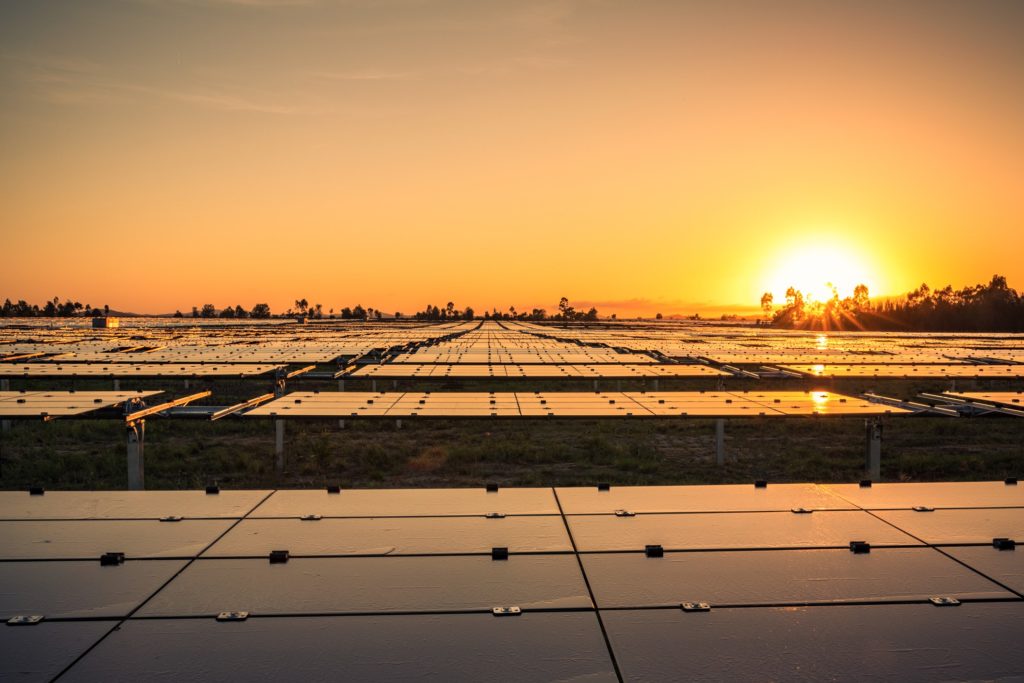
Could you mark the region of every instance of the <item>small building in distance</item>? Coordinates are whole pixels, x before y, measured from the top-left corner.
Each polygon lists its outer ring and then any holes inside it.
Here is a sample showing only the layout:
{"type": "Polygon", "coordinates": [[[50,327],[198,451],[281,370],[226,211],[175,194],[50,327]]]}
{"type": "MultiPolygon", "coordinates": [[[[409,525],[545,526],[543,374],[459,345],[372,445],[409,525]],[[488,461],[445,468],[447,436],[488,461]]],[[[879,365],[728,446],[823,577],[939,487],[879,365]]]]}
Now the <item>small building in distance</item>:
{"type": "Polygon", "coordinates": [[[92,320],[92,327],[95,329],[102,329],[119,328],[119,318],[107,316],[95,317],[92,320]]]}

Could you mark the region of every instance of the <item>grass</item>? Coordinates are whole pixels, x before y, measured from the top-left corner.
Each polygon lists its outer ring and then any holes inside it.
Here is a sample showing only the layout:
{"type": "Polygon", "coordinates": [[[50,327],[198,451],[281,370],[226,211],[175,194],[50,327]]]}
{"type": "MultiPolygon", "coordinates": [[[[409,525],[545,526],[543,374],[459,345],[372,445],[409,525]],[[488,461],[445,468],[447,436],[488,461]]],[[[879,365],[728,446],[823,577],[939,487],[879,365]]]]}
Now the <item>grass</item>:
{"type": "MultiPolygon", "coordinates": [[[[725,483],[767,479],[773,481],[854,481],[864,477],[864,420],[853,418],[745,418],[726,421],[726,464],[715,465],[714,421],[697,419],[605,420],[452,420],[406,419],[399,430],[394,421],[347,420],[344,430],[333,420],[287,423],[284,471],[276,472],[272,420],[224,420],[216,423],[152,419],[148,422],[145,448],[147,489],[198,488],[214,481],[230,488],[281,487],[317,487],[329,482],[356,487],[476,486],[490,480],[506,485],[640,484],[725,483]]],[[[912,417],[886,419],[883,447],[883,479],[914,481],[999,479],[1024,473],[1024,420],[1012,418],[964,418],[912,417]]],[[[35,484],[57,489],[114,489],[126,487],[124,428],[117,421],[58,420],[51,423],[18,422],[0,436],[0,489],[21,489],[35,484]]]]}

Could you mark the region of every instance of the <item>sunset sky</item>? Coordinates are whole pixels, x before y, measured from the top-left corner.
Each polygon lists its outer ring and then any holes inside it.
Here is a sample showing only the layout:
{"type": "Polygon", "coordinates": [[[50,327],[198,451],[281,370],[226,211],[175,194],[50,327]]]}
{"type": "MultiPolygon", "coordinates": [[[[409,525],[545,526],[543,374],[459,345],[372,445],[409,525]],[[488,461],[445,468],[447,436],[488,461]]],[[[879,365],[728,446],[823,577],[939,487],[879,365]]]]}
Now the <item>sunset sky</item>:
{"type": "Polygon", "coordinates": [[[279,311],[301,296],[333,309],[356,303],[410,313],[428,303],[554,309],[560,295],[610,314],[709,313],[757,307],[762,291],[864,282],[876,293],[899,293],[922,283],[962,286],[1003,274],[1020,290],[1024,278],[1024,2],[973,0],[912,2],[555,0],[29,0],[0,2],[0,296],[39,302],[56,295],[143,313],[266,301],[279,311]]]}

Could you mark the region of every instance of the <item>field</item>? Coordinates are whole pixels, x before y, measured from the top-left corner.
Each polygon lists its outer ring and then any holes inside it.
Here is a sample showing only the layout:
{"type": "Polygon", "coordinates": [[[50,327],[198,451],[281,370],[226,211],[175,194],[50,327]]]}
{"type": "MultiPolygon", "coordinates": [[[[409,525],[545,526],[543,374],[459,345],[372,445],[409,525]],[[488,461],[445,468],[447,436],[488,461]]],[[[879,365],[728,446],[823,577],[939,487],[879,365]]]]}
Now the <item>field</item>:
{"type": "MultiPolygon", "coordinates": [[[[282,486],[460,486],[492,481],[508,485],[709,483],[769,481],[851,481],[865,477],[865,433],[863,417],[726,418],[724,464],[716,464],[715,419],[491,419],[457,418],[357,419],[311,419],[287,421],[282,468],[275,467],[274,420],[234,416],[214,422],[176,416],[145,420],[145,483],[147,488],[194,488],[215,482],[231,488],[282,486]]],[[[128,332],[61,331],[60,350],[67,351],[69,339],[84,362],[125,363],[141,356],[109,350],[129,335],[136,345],[159,347],[154,353],[219,362],[243,340],[271,339],[255,347],[288,370],[313,360],[314,370],[288,381],[286,391],[337,391],[339,387],[324,370],[358,369],[356,341],[371,353],[392,349],[367,368],[399,368],[409,359],[461,369],[493,367],[501,355],[534,353],[541,361],[519,368],[569,367],[582,354],[609,378],[599,380],[603,391],[651,391],[652,381],[614,376],[624,366],[670,368],[676,362],[700,358],[706,368],[740,368],[747,375],[659,380],[660,392],[821,390],[856,396],[867,391],[901,399],[951,390],[949,379],[771,377],[748,377],[781,359],[835,357],[847,362],[855,351],[871,362],[950,362],[945,356],[1004,355],[1016,362],[1020,345],[1014,337],[905,336],[897,342],[903,351],[880,356],[879,348],[893,348],[893,339],[835,335],[823,350],[821,336],[667,324],[514,329],[476,322],[459,327],[423,326],[328,324],[306,326],[148,327],[128,332]],[[441,333],[450,339],[422,343],[441,333]],[[333,357],[342,345],[346,358],[333,357]]],[[[1007,416],[894,415],[883,418],[882,478],[888,480],[1002,479],[1024,470],[1024,419],[1007,416]]],[[[0,435],[0,487],[125,488],[125,424],[119,419],[90,419],[12,422],[0,435]]],[[[593,380],[580,378],[506,379],[406,378],[372,381],[354,375],[345,379],[345,391],[386,390],[390,392],[593,391],[593,380]]],[[[273,377],[119,379],[119,388],[163,390],[168,398],[207,389],[213,394],[195,404],[229,405],[273,389],[273,377]]],[[[10,390],[111,389],[111,379],[35,377],[10,379],[10,390]]],[[[955,379],[956,391],[1020,390],[1018,380],[991,379],[980,376],[955,379]]],[[[6,329],[7,349],[47,348],[39,330],[6,329]]],[[[67,353],[42,362],[75,362],[67,353]]],[[[959,369],[986,368],[962,360],[959,369]]]]}

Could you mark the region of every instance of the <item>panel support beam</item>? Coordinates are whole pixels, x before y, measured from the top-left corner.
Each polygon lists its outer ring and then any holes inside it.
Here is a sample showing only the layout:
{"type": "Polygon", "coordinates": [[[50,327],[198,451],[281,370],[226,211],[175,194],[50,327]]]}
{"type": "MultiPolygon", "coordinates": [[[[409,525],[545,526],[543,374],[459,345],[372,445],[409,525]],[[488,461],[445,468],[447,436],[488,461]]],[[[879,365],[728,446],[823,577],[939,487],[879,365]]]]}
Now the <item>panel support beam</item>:
{"type": "Polygon", "coordinates": [[[715,425],[716,433],[715,441],[716,443],[716,464],[721,467],[725,462],[725,420],[722,418],[718,418],[715,425]]]}
{"type": "Polygon", "coordinates": [[[284,446],[285,424],[285,420],[278,418],[275,422],[275,470],[279,473],[284,471],[284,446]]]}
{"type": "Polygon", "coordinates": [[[128,489],[135,491],[144,490],[144,456],[145,420],[140,419],[126,424],[127,444],[126,458],[128,489]]]}
{"type": "Polygon", "coordinates": [[[883,426],[880,418],[867,418],[865,422],[866,446],[866,471],[871,479],[876,480],[881,478],[881,450],[883,426]]]}

